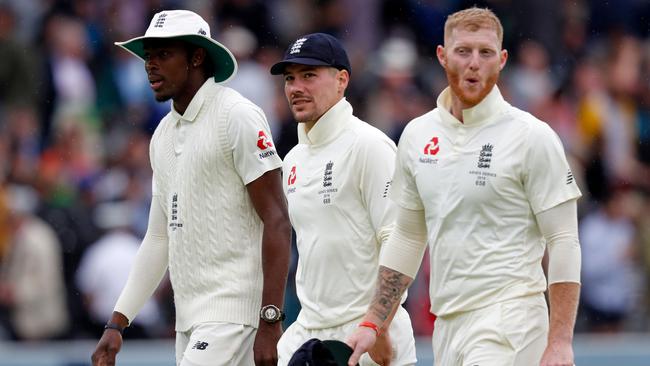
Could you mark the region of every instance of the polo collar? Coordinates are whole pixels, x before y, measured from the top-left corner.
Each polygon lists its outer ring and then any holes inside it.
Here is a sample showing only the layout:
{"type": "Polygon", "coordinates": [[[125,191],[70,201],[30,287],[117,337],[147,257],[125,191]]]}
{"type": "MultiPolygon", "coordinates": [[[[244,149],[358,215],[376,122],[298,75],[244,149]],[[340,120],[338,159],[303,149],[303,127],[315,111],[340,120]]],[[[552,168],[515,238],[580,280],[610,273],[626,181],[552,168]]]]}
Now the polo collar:
{"type": "Polygon", "coordinates": [[[328,142],[334,138],[349,124],[349,120],[353,113],[353,109],[349,102],[345,98],[343,98],[329,109],[314,125],[308,133],[305,130],[305,123],[298,123],[298,139],[300,144],[317,145],[328,142]]]}
{"type": "Polygon", "coordinates": [[[491,119],[504,109],[508,104],[502,96],[496,84],[485,98],[474,107],[463,110],[463,123],[451,114],[452,95],[450,87],[445,88],[440,94],[437,99],[437,104],[440,116],[445,121],[449,123],[456,124],[460,123],[466,126],[479,125],[491,119]]]}
{"type": "Polygon", "coordinates": [[[196,93],[190,102],[188,106],[183,115],[182,115],[175,110],[173,103],[171,103],[171,112],[173,117],[178,121],[182,120],[188,122],[194,122],[206,99],[207,93],[210,88],[214,82],[213,78],[208,78],[196,93]]]}

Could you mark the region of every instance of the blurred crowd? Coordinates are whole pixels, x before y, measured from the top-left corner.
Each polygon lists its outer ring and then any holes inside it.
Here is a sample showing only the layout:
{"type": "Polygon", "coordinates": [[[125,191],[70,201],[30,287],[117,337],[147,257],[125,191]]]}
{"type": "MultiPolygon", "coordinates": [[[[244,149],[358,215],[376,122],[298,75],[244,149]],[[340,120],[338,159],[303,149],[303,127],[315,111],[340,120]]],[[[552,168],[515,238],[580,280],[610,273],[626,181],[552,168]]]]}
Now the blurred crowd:
{"type": "MultiPolygon", "coordinates": [[[[146,230],[151,189],[148,141],[158,122],[169,110],[169,104],[154,101],[141,61],[112,45],[144,33],[154,12],[181,7],[195,11],[211,21],[212,36],[230,48],[239,61],[239,74],[228,84],[265,109],[281,157],[297,142],[296,129],[282,92],[283,81],[267,72],[297,35],[318,31],[330,33],[342,39],[351,58],[353,73],[347,96],[357,115],[398,140],[405,123],[435,107],[435,98],[447,83],[435,56],[435,46],[441,43],[446,14],[474,4],[491,7],[503,22],[509,59],[498,85],[508,101],[547,122],[559,134],[584,197],[579,201],[582,254],[582,295],[577,331],[582,332],[650,331],[650,2],[642,0],[528,0],[463,1],[459,0],[266,0],[99,0],[0,0],[0,339],[38,340],[43,339],[98,338],[126,279],[133,257],[146,230]]],[[[130,338],[168,337],[173,335],[173,309],[168,281],[164,281],[125,334],[130,338]]],[[[429,335],[434,324],[428,311],[427,278],[428,264],[426,260],[406,300],[417,335],[429,335]]],[[[290,322],[298,313],[292,277],[289,280],[286,308],[290,322]]]]}

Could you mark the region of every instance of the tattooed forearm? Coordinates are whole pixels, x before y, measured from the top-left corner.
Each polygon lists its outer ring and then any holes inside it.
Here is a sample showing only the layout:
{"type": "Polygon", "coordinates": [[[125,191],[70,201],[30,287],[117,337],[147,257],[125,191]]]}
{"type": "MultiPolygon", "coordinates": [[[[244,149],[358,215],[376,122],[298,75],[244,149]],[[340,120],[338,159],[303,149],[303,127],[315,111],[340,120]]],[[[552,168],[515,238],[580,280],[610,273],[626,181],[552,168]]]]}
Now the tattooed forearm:
{"type": "Polygon", "coordinates": [[[400,303],[402,295],[412,281],[410,277],[399,272],[380,265],[379,271],[377,288],[373,299],[370,311],[377,317],[383,321],[384,321],[388,318],[395,306],[400,303]]]}

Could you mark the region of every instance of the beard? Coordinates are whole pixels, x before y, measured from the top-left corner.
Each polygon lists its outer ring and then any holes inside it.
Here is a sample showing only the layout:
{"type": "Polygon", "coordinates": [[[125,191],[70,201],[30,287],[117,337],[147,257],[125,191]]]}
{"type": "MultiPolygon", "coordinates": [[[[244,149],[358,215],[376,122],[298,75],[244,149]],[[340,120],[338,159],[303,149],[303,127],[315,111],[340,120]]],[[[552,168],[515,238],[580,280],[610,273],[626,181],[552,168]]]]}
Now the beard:
{"type": "Polygon", "coordinates": [[[466,108],[470,108],[481,102],[491,91],[498,80],[499,76],[499,72],[492,73],[474,90],[468,90],[462,86],[463,79],[456,71],[447,71],[447,77],[449,85],[453,93],[461,102],[466,108]]]}

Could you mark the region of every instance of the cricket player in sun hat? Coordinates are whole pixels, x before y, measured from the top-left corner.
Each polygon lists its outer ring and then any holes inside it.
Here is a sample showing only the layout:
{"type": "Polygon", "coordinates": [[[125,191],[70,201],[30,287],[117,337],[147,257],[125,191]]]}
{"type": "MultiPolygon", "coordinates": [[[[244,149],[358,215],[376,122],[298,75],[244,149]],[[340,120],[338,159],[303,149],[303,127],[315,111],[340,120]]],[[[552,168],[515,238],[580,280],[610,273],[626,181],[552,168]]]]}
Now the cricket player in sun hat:
{"type": "MultiPolygon", "coordinates": [[[[311,338],[343,341],[358,326],[375,290],[374,281],[378,267],[379,254],[393,226],[394,210],[388,197],[394,168],[396,146],[384,133],[354,116],[352,107],[344,95],[350,79],[351,67],[345,50],[339,40],[329,34],[315,33],[299,37],[288,48],[283,59],[271,67],[271,74],[283,75],[285,95],[297,124],[299,143],[287,155],[283,164],[283,184],[288,203],[291,222],[296,232],[299,256],[295,287],[302,307],[297,320],[286,330],[278,344],[279,366],[286,366],[294,353],[311,338]]],[[[377,329],[380,342],[359,361],[361,365],[389,364],[394,365],[413,365],[416,361],[414,341],[409,315],[402,306],[395,308],[394,321],[385,329],[377,329]]]]}
{"type": "Polygon", "coordinates": [[[169,269],[176,313],[176,364],[183,366],[275,365],[277,361],[276,343],[281,335],[282,307],[287,274],[291,231],[280,176],[281,161],[275,150],[268,124],[261,109],[233,90],[218,83],[228,80],[236,71],[238,65],[229,50],[211,38],[209,25],[197,14],[184,10],[169,10],[155,14],[144,36],[116,44],[142,59],[154,94],[158,102],[172,100],[171,110],[160,122],[150,143],[150,158],[153,171],[152,198],[148,228],[126,284],[92,357],[93,365],[113,365],[122,343],[122,333],[154,291],[164,274],[169,269]]]}
{"type": "MultiPolygon", "coordinates": [[[[438,316],[432,342],[436,364],[447,366],[569,366],[573,365],[572,341],[580,288],[580,250],[577,231],[577,200],[581,195],[572,174],[559,138],[548,125],[505,101],[496,85],[500,73],[506,63],[508,54],[502,47],[503,29],[499,20],[489,9],[469,8],[450,15],[445,23],[444,44],[437,47],[438,60],[446,72],[449,85],[437,98],[437,108],[409,122],[400,140],[394,179],[394,200],[398,204],[396,226],[382,254],[377,293],[363,320],[377,327],[390,322],[389,314],[415,276],[428,242],[431,262],[430,283],[431,311],[438,316]],[[549,256],[548,278],[543,274],[542,263],[546,248],[549,256]],[[544,292],[549,289],[550,319],[544,292]]],[[[347,342],[355,349],[350,365],[375,342],[375,331],[361,326],[347,342]]]]}

